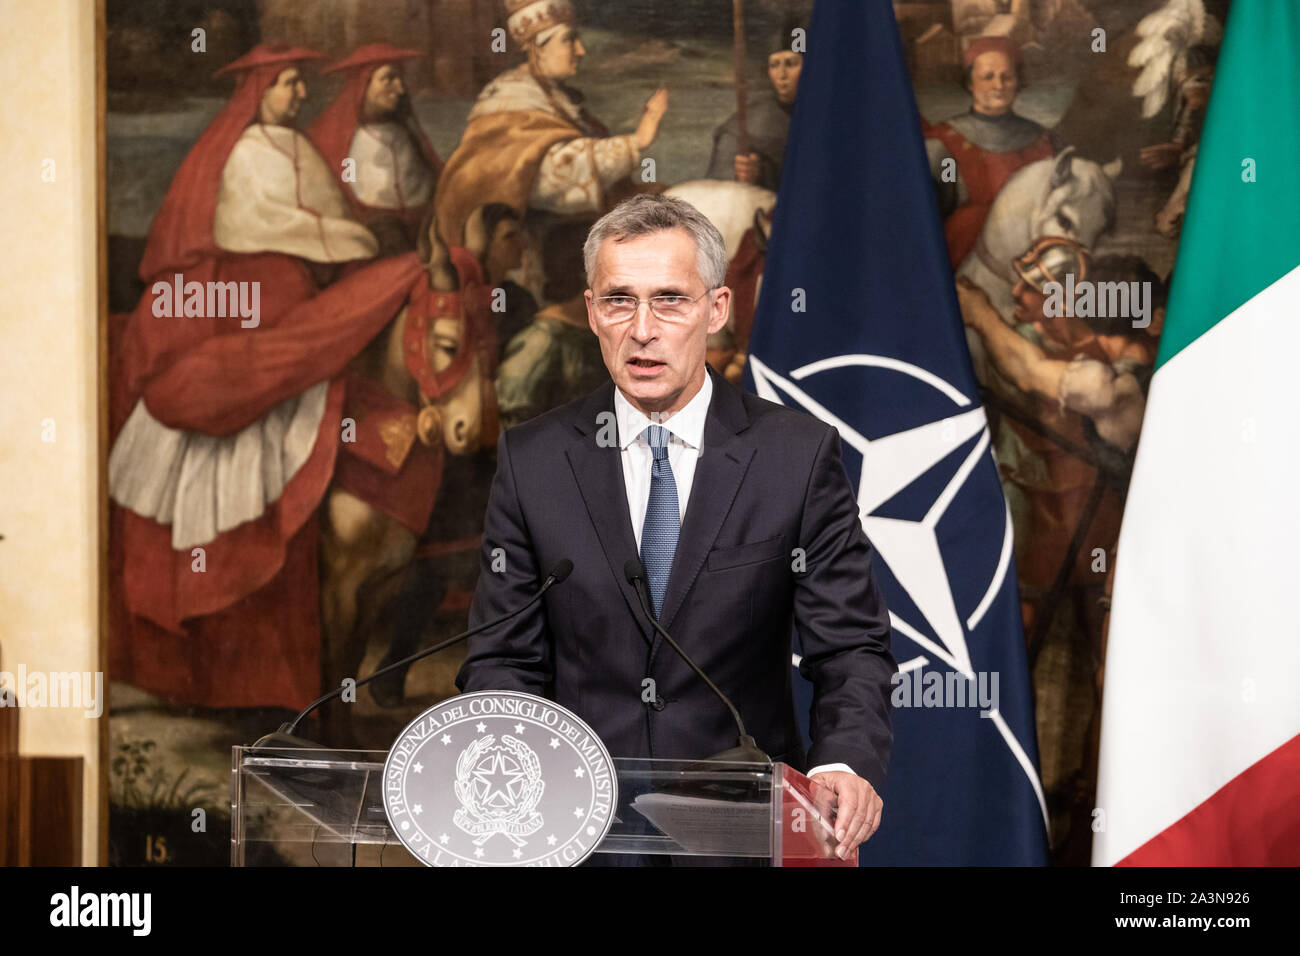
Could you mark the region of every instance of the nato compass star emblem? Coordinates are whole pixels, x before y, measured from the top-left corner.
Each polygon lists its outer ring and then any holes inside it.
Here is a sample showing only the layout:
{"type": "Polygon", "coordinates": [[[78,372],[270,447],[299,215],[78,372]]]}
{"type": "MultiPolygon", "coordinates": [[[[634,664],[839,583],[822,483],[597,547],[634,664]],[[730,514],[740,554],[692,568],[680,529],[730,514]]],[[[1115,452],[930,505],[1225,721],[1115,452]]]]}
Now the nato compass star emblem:
{"type": "MultiPolygon", "coordinates": [[[[895,358],[868,354],[850,354],[825,358],[780,375],[752,354],[748,360],[757,394],[766,400],[802,408],[837,429],[844,444],[862,456],[856,495],[862,527],[880,557],[912,603],[914,609],[890,610],[891,626],[926,652],[898,664],[903,673],[929,664],[929,654],[972,681],[976,680],[968,639],[994,603],[1007,577],[1013,549],[1013,526],[1005,503],[1000,549],[995,561],[990,554],[988,580],[977,600],[959,611],[936,528],[989,448],[990,437],[984,410],[955,386],[927,370],[895,358]],[[891,434],[869,438],[799,386],[818,375],[844,369],[867,373],[900,373],[924,393],[924,407],[951,407],[951,412],[891,434]],[[928,490],[923,508],[909,518],[886,513],[901,494],[923,484],[928,490]],[[936,488],[932,477],[955,450],[977,438],[946,481],[936,488]]],[[[1046,806],[1038,773],[997,708],[986,713],[1032,784],[1046,823],[1046,806]]]]}

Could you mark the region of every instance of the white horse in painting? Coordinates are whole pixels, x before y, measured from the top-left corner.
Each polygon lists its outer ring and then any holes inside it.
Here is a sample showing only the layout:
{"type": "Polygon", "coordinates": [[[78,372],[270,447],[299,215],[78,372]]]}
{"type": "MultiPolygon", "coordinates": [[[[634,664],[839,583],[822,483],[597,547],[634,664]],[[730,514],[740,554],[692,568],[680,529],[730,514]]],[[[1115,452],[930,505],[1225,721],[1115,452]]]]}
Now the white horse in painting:
{"type": "Polygon", "coordinates": [[[685,200],[702,212],[719,230],[726,246],[728,262],[734,257],[747,230],[756,226],[765,232],[770,226],[770,219],[777,197],[775,192],[758,186],[730,181],[705,179],[685,182],[671,187],[665,191],[666,195],[685,200]]]}
{"type": "Polygon", "coordinates": [[[956,276],[968,278],[985,291],[1002,316],[1010,323],[1014,308],[1012,292],[1016,280],[1010,263],[1043,236],[1059,236],[1074,240],[1090,249],[1103,232],[1113,224],[1116,205],[1114,184],[1122,169],[1121,158],[1103,165],[1077,156],[1071,146],[1053,157],[1030,163],[1011,176],[993,203],[976,246],[957,268],[956,276]]]}

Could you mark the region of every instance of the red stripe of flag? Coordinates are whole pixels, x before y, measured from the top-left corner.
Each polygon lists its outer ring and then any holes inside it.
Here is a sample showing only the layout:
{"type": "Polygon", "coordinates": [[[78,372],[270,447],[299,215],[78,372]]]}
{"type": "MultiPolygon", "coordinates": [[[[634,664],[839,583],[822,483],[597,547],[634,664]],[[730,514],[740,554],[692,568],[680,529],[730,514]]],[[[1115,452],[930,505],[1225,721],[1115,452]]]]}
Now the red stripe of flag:
{"type": "Polygon", "coordinates": [[[1117,863],[1121,866],[1255,866],[1300,865],[1300,736],[1296,736],[1239,774],[1198,806],[1117,863]]]}

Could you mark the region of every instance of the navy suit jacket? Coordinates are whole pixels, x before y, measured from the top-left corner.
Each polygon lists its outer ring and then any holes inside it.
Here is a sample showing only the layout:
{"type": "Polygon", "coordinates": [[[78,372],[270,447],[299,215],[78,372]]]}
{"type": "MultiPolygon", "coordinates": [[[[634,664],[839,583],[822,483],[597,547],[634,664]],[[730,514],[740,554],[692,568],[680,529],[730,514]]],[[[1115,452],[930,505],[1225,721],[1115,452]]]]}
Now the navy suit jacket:
{"type": "MultiPolygon", "coordinates": [[[[890,755],[890,678],[896,667],[889,650],[890,623],[855,499],[842,464],[837,430],[808,415],[743,392],[709,369],[714,385],[703,440],[659,622],[736,705],[751,735],[768,754],[799,769],[842,761],[880,791],[890,755]],[[810,752],[804,753],[792,699],[792,636],[798,629],[802,672],[814,684],[810,752]]],[[[627,502],[615,422],[612,381],[586,396],[503,433],[485,523],[482,570],[470,611],[471,626],[500,615],[525,601],[560,560],[571,558],[575,570],[528,612],[472,639],[457,682],[463,691],[517,689],[553,699],[588,721],[615,757],[704,758],[736,745],[736,729],[725,707],[645,621],[623,565],[638,554],[627,502]],[[643,678],[655,680],[662,710],[642,702],[643,678]]]]}

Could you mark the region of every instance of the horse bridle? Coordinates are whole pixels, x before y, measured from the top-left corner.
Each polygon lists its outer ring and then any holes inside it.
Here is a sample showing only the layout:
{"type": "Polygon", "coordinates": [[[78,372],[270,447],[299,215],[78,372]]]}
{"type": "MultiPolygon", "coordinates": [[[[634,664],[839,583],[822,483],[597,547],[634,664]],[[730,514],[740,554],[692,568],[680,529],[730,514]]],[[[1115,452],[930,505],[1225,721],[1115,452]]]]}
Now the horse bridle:
{"type": "Polygon", "coordinates": [[[495,327],[490,316],[491,290],[484,285],[479,261],[470,251],[461,247],[452,247],[448,250],[459,279],[458,291],[443,291],[432,289],[423,275],[408,295],[408,310],[402,345],[405,365],[417,384],[424,402],[438,403],[461,384],[476,355],[480,358],[484,374],[490,378],[496,366],[497,346],[495,327]],[[450,317],[462,323],[464,330],[463,342],[450,366],[439,373],[432,366],[427,348],[429,330],[436,320],[450,317]]]}

